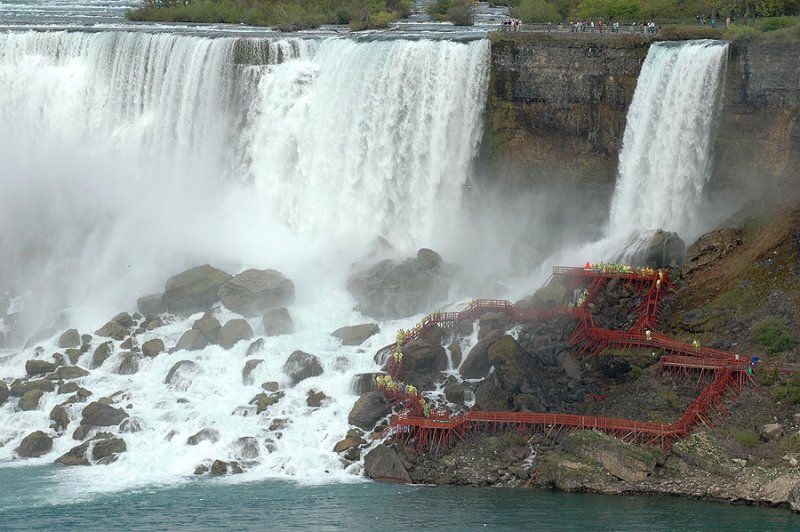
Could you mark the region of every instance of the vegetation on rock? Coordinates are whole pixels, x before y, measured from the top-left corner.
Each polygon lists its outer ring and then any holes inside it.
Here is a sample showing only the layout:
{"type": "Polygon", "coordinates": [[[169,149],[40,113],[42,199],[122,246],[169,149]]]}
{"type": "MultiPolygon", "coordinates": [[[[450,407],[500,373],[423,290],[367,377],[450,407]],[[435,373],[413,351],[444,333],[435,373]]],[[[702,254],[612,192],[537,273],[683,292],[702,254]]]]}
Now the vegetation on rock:
{"type": "Polygon", "coordinates": [[[142,7],[129,11],[128,16],[131,20],[144,21],[218,23],[241,23],[260,26],[270,26],[285,31],[295,31],[318,27],[323,24],[348,24],[355,30],[385,27],[398,18],[407,16],[411,11],[411,2],[407,0],[249,0],[242,1],[231,0],[145,0],[142,7]]]}

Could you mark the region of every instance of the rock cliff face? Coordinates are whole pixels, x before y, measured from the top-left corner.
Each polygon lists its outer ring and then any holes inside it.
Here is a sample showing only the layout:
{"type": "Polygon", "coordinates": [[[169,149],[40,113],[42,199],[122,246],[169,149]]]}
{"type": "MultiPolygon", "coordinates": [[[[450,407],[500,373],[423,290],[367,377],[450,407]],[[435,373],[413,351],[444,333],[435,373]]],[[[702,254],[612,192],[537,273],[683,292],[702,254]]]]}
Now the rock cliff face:
{"type": "MultiPolygon", "coordinates": [[[[613,188],[628,109],[651,39],[629,34],[617,39],[591,35],[493,34],[492,38],[491,72],[485,136],[482,147],[480,176],[511,189],[530,188],[546,192],[556,188],[570,188],[571,212],[586,217],[586,224],[605,216],[613,188]]],[[[714,139],[714,166],[709,191],[716,198],[741,197],[743,191],[783,191],[797,175],[800,164],[800,59],[796,52],[797,42],[736,42],[730,48],[722,113],[714,139]]]]}
{"type": "Polygon", "coordinates": [[[725,96],[720,122],[715,141],[715,164],[711,181],[712,191],[719,193],[738,194],[742,191],[756,190],[783,193],[788,185],[800,175],[800,73],[800,57],[797,53],[797,42],[736,42],[732,43],[727,75],[725,96]]]}

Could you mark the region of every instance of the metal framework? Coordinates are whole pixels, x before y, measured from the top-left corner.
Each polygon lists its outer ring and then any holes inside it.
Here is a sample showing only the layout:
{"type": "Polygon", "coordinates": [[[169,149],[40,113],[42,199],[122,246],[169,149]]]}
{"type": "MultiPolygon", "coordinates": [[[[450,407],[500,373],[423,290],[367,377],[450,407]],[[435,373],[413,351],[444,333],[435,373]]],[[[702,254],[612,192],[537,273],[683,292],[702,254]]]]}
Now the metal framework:
{"type": "MultiPolygon", "coordinates": [[[[554,439],[564,432],[579,429],[597,430],[630,442],[646,445],[658,445],[666,449],[675,441],[685,437],[698,425],[710,425],[714,416],[727,414],[725,400],[737,395],[746,383],[752,380],[748,373],[749,361],[741,360],[730,352],[687,344],[653,332],[658,326],[661,298],[670,285],[667,271],[629,272],[608,272],[585,268],[554,267],[549,283],[559,282],[571,288],[585,287],[588,293],[580,306],[530,310],[519,309],[508,301],[487,299],[475,300],[460,312],[433,313],[404,335],[399,344],[400,349],[405,342],[425,336],[435,328],[455,328],[460,321],[477,319],[486,312],[502,312],[518,322],[545,320],[562,315],[573,315],[578,323],[568,343],[578,347],[578,356],[596,354],[607,348],[627,349],[644,348],[664,350],[667,354],[660,358],[661,369],[680,375],[697,374],[700,382],[704,376],[714,376],[677,421],[667,424],[613,418],[544,412],[504,412],[470,411],[454,415],[436,409],[424,418],[418,396],[410,396],[399,390],[383,390],[392,404],[404,404],[403,412],[392,417],[387,433],[406,446],[414,442],[418,448],[439,449],[478,431],[515,431],[522,434],[539,433],[554,439]],[[596,326],[589,307],[611,279],[620,279],[641,290],[645,300],[638,310],[640,317],[630,331],[604,329],[596,326]]],[[[389,357],[387,366],[390,375],[398,381],[402,375],[402,361],[389,357]]],[[[777,366],[781,372],[800,372],[800,367],[777,366]]],[[[399,345],[391,344],[382,350],[391,354],[399,345]]]]}

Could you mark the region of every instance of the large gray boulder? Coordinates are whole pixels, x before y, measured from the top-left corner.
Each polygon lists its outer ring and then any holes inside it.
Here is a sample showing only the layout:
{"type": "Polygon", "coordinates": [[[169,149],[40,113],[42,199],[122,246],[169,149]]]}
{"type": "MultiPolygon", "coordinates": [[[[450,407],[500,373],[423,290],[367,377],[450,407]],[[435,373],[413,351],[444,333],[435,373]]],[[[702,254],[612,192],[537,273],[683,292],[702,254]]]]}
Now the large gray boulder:
{"type": "Polygon", "coordinates": [[[283,367],[283,371],[289,376],[294,384],[308,378],[323,374],[323,368],[318,358],[314,355],[297,350],[290,355],[283,367]]]}
{"type": "Polygon", "coordinates": [[[56,368],[56,364],[44,360],[36,359],[32,359],[27,361],[25,365],[26,373],[30,376],[44,375],[53,372],[56,368]]]}
{"type": "Polygon", "coordinates": [[[86,456],[88,448],[91,442],[88,441],[72,448],[66,453],[54,461],[60,465],[74,466],[78,465],[87,466],[91,465],[91,464],[86,456]]]}
{"type": "Polygon", "coordinates": [[[217,344],[226,349],[231,349],[237,342],[244,340],[250,340],[254,334],[252,329],[248,322],[244,319],[231,319],[220,329],[217,339],[217,344]]]}
{"type": "Polygon", "coordinates": [[[81,339],[79,334],[76,329],[69,329],[62,334],[59,338],[58,343],[58,347],[63,349],[68,348],[73,348],[78,347],[81,343],[81,339]]]}
{"type": "Polygon", "coordinates": [[[146,357],[154,357],[165,350],[165,346],[164,341],[158,338],[154,338],[143,343],[141,347],[142,354],[146,357]]]}
{"type": "Polygon", "coordinates": [[[209,428],[204,428],[199,431],[187,439],[187,444],[194,446],[204,441],[208,441],[212,443],[218,442],[220,438],[220,434],[218,430],[209,428]]]}
{"type": "Polygon", "coordinates": [[[290,305],[294,302],[295,292],[294,283],[278,271],[270,269],[265,270],[249,269],[233,277],[219,288],[218,294],[224,306],[233,311],[248,317],[254,317],[271,308],[290,305]]]}
{"type": "Polygon", "coordinates": [[[204,349],[208,345],[208,341],[201,331],[196,329],[190,329],[183,334],[179,340],[175,348],[176,351],[184,350],[191,351],[204,349]]]}
{"type": "Polygon", "coordinates": [[[374,391],[361,395],[348,415],[348,423],[367,431],[372,430],[378,420],[389,414],[391,407],[382,393],[374,391]]]}
{"type": "Polygon", "coordinates": [[[605,434],[593,431],[577,431],[568,434],[561,443],[562,448],[568,452],[583,459],[596,461],[601,464],[603,468],[616,477],[631,482],[640,482],[646,479],[654,470],[657,463],[656,452],[639,446],[626,443],[605,434]]]}
{"type": "Polygon", "coordinates": [[[186,391],[192,382],[192,379],[200,373],[200,369],[198,365],[192,361],[186,360],[175,363],[169,371],[164,381],[169,387],[179,391],[186,391]]]}
{"type": "Polygon", "coordinates": [[[452,268],[445,266],[439,257],[432,250],[421,249],[415,258],[398,263],[391,260],[385,260],[365,270],[356,273],[348,279],[347,287],[358,303],[356,309],[366,316],[383,319],[407,317],[428,310],[447,297],[451,282],[452,268]]]}
{"type": "Polygon", "coordinates": [[[365,474],[371,478],[379,482],[392,483],[411,483],[412,481],[401,460],[394,450],[383,444],[381,444],[370,451],[364,458],[364,466],[365,474]]]}
{"type": "Polygon", "coordinates": [[[90,374],[90,372],[80,367],[76,366],[60,366],[56,371],[56,373],[61,380],[71,380],[84,377],[90,374]]]}
{"type": "Polygon", "coordinates": [[[119,453],[126,452],[127,448],[125,441],[121,438],[112,437],[102,439],[96,442],[92,450],[92,458],[101,462],[102,463],[111,463],[119,453]]]}
{"type": "Polygon", "coordinates": [[[25,411],[29,411],[36,410],[43,395],[42,391],[38,389],[34,389],[27,392],[19,399],[18,406],[20,410],[25,411]]]}
{"type": "Polygon", "coordinates": [[[21,397],[26,393],[32,390],[39,390],[43,392],[51,392],[55,390],[55,385],[50,380],[40,379],[39,380],[23,381],[18,380],[13,382],[10,389],[10,396],[21,397]]]}
{"type": "Polygon", "coordinates": [[[102,337],[108,337],[119,341],[125,339],[128,335],[130,329],[117,321],[111,320],[95,332],[96,335],[102,337]]]}
{"type": "Polygon", "coordinates": [[[360,345],[369,338],[379,332],[380,330],[377,324],[373,324],[365,324],[341,327],[332,333],[331,335],[341,340],[343,345],[350,346],[360,345]]]}
{"type": "Polygon", "coordinates": [[[160,314],[166,311],[166,306],[163,301],[163,294],[159,293],[141,297],[137,299],[137,307],[140,313],[145,316],[152,314],[160,314]]]}
{"type": "Polygon", "coordinates": [[[16,450],[19,457],[26,458],[33,458],[41,456],[48,453],[52,449],[53,441],[51,437],[41,431],[35,431],[24,438],[16,450]]]}
{"type": "Polygon", "coordinates": [[[668,232],[660,229],[643,235],[636,235],[625,247],[618,257],[613,258],[613,262],[623,262],[635,267],[668,268],[682,265],[687,255],[686,245],[676,232],[668,232]]]}
{"type": "Polygon", "coordinates": [[[185,271],[172,277],[166,282],[163,297],[163,301],[170,313],[189,314],[206,310],[219,300],[218,291],[221,286],[233,277],[229,274],[206,264],[185,271]]]}
{"type": "Polygon", "coordinates": [[[104,342],[99,345],[95,350],[92,357],[91,366],[92,369],[99,367],[112,355],[113,351],[113,344],[110,342],[104,342]]]}
{"type": "Polygon", "coordinates": [[[248,385],[254,385],[254,378],[252,373],[260,364],[265,361],[262,359],[251,359],[246,361],[245,365],[242,371],[242,376],[243,384],[248,385]]]}
{"type": "Polygon", "coordinates": [[[216,344],[218,340],[218,336],[221,328],[220,322],[214,317],[210,313],[206,313],[202,318],[194,322],[192,329],[200,331],[205,338],[208,344],[216,344]]]}
{"type": "Polygon", "coordinates": [[[270,337],[275,336],[294,334],[294,325],[290,315],[288,309],[282,307],[268,310],[264,314],[262,320],[265,330],[265,335],[270,337]]]}
{"type": "Polygon", "coordinates": [[[432,338],[422,338],[410,341],[404,345],[402,350],[403,356],[404,380],[415,385],[420,390],[431,390],[435,387],[435,383],[441,376],[441,371],[447,370],[447,353],[438,341],[432,338]]]}
{"type": "Polygon", "coordinates": [[[502,331],[496,330],[490,332],[487,336],[474,345],[467,356],[462,363],[459,369],[462,377],[469,379],[483,378],[488,374],[492,364],[488,354],[489,347],[503,335],[502,331]]]}
{"type": "Polygon", "coordinates": [[[97,401],[91,403],[85,407],[82,413],[82,418],[81,425],[96,426],[116,426],[124,419],[129,416],[124,410],[107,405],[97,401]]]}
{"type": "Polygon", "coordinates": [[[138,354],[133,352],[127,352],[122,354],[122,360],[114,372],[121,375],[132,375],[137,373],[139,369],[139,362],[140,358],[138,354]]]}
{"type": "Polygon", "coordinates": [[[50,411],[50,419],[54,422],[51,424],[51,428],[57,431],[61,431],[66,429],[70,421],[69,416],[65,408],[61,405],[57,405],[50,411]]]}
{"type": "Polygon", "coordinates": [[[0,380],[0,406],[3,405],[10,395],[10,393],[8,387],[4,381],[0,380]]]}

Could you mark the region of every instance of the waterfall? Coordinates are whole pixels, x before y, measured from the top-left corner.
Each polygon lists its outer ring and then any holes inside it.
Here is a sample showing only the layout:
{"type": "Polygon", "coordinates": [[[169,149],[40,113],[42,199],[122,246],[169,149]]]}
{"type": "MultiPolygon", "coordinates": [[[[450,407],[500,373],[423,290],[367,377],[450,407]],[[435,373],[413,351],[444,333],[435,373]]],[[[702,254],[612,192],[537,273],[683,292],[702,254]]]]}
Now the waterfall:
{"type": "Polygon", "coordinates": [[[703,196],[703,190],[711,175],[712,136],[721,101],[728,45],[717,41],[704,40],[681,43],[655,43],[651,46],[641,71],[628,115],[619,162],[618,176],[610,213],[610,233],[624,237],[632,231],[645,231],[659,228],[684,234],[693,232],[698,221],[698,212],[703,196]]]}
{"type": "MultiPolygon", "coordinates": [[[[106,491],[185,481],[199,464],[211,459],[239,459],[242,438],[256,438],[262,452],[243,479],[286,478],[315,482],[359,479],[344,470],[333,447],[350,429],[346,418],[356,398],[349,384],[357,374],[378,370],[370,354],[393,340],[397,327],[413,327],[414,318],[381,324],[381,331],[359,347],[343,346],[329,334],[341,326],[365,322],[344,286],[351,265],[379,234],[403,251],[429,244],[457,213],[482,131],[482,115],[488,77],[488,42],[244,39],[138,32],[7,32],[0,36],[0,297],[12,287],[18,296],[10,308],[44,316],[43,307],[65,312],[57,333],[70,326],[91,334],[120,310],[135,311],[135,298],[162,290],[168,276],[207,261],[234,274],[248,267],[279,269],[295,282],[297,297],[290,309],[296,334],[263,338],[262,362],[246,385],[242,376],[248,341],[226,350],[216,346],[140,359],[137,373],[123,376],[116,371],[126,351],[115,341],[112,356],[80,381],[97,398],[123,393],[120,403],[143,430],[124,434],[128,451],[110,466],[64,470],[53,498],[60,501],[106,491]],[[300,349],[318,356],[324,373],[293,386],[282,367],[290,352],[300,349]],[[260,416],[249,402],[266,381],[277,381],[286,396],[260,416]],[[164,384],[165,375],[178,360],[192,360],[197,368],[185,389],[173,390],[164,384]],[[190,446],[187,438],[203,428],[214,428],[220,439],[190,446]],[[306,403],[311,391],[322,391],[327,397],[318,408],[306,403]]],[[[22,437],[35,430],[49,430],[48,412],[69,396],[46,392],[36,411],[19,411],[13,399],[0,407],[0,467],[49,463],[78,443],[69,437],[80,422],[82,403],[67,405],[71,423],[46,456],[28,461],[12,459],[22,437]]],[[[56,337],[36,339],[42,349],[0,350],[0,378],[25,378],[25,362],[33,357],[48,360],[58,349],[56,337]]],[[[197,317],[170,317],[162,328],[137,334],[138,343],[160,337],[171,348],[197,317]]],[[[240,316],[221,308],[214,311],[221,323],[240,316]]],[[[249,320],[257,337],[265,334],[260,319],[249,320]]],[[[90,368],[92,351],[82,354],[77,365],[90,368]]]]}
{"type": "Polygon", "coordinates": [[[0,259],[0,275],[25,290],[33,277],[40,287],[51,281],[58,285],[42,291],[59,298],[56,308],[92,298],[98,285],[107,286],[103,299],[119,305],[162,283],[165,272],[197,261],[270,262],[276,266],[296,263],[296,257],[269,247],[278,243],[307,250],[310,241],[350,249],[381,235],[404,252],[431,243],[459,207],[463,187],[482,132],[482,112],[488,75],[488,41],[461,43],[442,41],[262,40],[125,32],[11,32],[0,35],[0,160],[6,175],[0,183],[0,243],[5,251],[0,259]]]}

